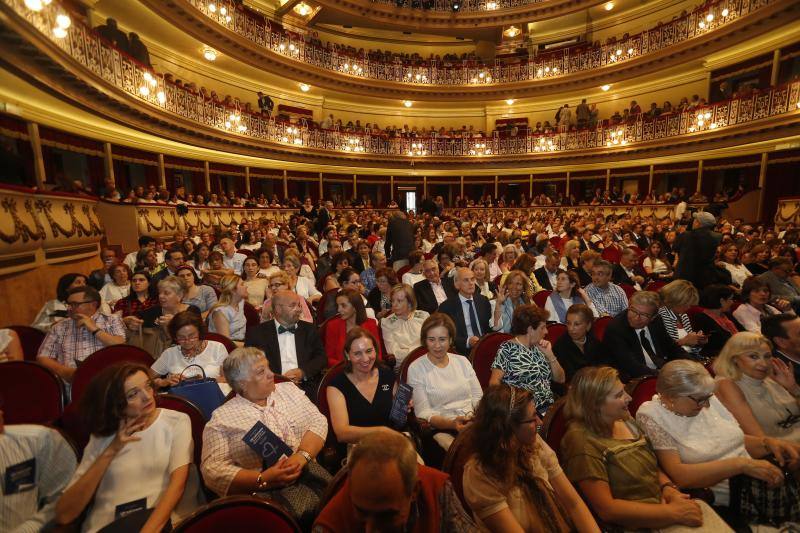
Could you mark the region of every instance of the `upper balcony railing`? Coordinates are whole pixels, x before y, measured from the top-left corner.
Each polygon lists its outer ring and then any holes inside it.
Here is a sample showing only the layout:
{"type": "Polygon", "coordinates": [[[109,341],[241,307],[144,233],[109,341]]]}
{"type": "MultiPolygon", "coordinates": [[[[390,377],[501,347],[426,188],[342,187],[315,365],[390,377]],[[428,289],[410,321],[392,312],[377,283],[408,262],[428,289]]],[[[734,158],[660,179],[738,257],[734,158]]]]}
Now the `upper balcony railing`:
{"type": "Polygon", "coordinates": [[[39,11],[28,9],[25,0],[2,0],[66,54],[96,77],[153,107],[207,127],[242,137],[301,149],[305,148],[342,153],[369,154],[400,158],[453,157],[476,158],[559,152],[600,148],[615,148],[713,130],[722,129],[761,119],[796,112],[800,104],[800,81],[772,88],[700,108],[652,117],[640,114],[625,124],[600,123],[596,129],[502,137],[495,133],[492,137],[447,138],[438,137],[416,138],[389,138],[382,135],[348,133],[335,130],[314,129],[277,121],[259,113],[252,113],[230,107],[166,80],[105,41],[82,22],[74,20],[64,27],[64,12],[55,2],[39,11]]]}
{"type": "MultiPolygon", "coordinates": [[[[458,12],[492,12],[504,9],[509,9],[526,6],[543,2],[547,0],[462,0],[459,4],[458,12]]],[[[404,0],[399,6],[397,0],[370,0],[375,3],[400,7],[409,7],[426,11],[449,12],[453,12],[453,0],[404,0]]]]}
{"type": "Polygon", "coordinates": [[[706,4],[683,16],[632,36],[627,35],[602,45],[577,46],[531,56],[514,57],[487,64],[478,60],[456,61],[430,60],[406,61],[398,58],[388,62],[374,57],[370,52],[352,54],[337,50],[329,42],[327,46],[316,44],[301,34],[289,31],[247,9],[239,8],[230,0],[189,0],[190,4],[212,20],[239,35],[280,55],[327,70],[359,78],[425,86],[453,86],[499,84],[555,78],[629,61],[705,34],[734,21],[776,0],[720,0],[706,4]]]}

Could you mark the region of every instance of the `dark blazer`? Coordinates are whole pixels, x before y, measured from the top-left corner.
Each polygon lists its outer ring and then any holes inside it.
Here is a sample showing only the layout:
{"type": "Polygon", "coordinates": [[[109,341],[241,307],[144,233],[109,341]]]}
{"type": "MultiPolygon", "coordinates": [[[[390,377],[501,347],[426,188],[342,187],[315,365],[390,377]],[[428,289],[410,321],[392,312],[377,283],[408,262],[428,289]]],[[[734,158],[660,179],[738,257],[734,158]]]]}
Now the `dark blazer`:
{"type": "MultiPolygon", "coordinates": [[[[320,378],[321,371],[327,366],[327,357],[323,342],[315,325],[301,320],[297,324],[297,329],[295,335],[295,342],[298,366],[304,373],[306,377],[304,382],[300,385],[312,401],[316,401],[316,388],[320,378]]],[[[259,348],[265,353],[271,369],[275,373],[279,374],[283,372],[281,361],[277,330],[274,319],[246,329],[245,346],[251,346],[259,348]]]]}
{"type": "Polygon", "coordinates": [[[591,274],[589,273],[582,266],[576,269],[576,273],[578,274],[579,280],[581,284],[581,287],[585,287],[592,282],[591,274]]]}
{"type": "MultiPolygon", "coordinates": [[[[646,366],[641,343],[635,331],[629,324],[627,318],[627,311],[623,311],[614,318],[607,326],[602,344],[604,353],[610,365],[618,370],[624,380],[650,375],[656,375],[657,371],[646,366]]],[[[654,362],[659,369],[668,360],[689,358],[689,354],[674,341],[668,334],[660,317],[656,316],[647,328],[653,343],[653,348],[657,356],[654,362]]]]}
{"type": "Polygon", "coordinates": [[[722,235],[713,231],[706,227],[685,232],[680,240],[676,242],[676,250],[679,256],[679,260],[675,270],[675,279],[684,279],[693,283],[700,290],[717,280],[714,261],[717,248],[721,240],[722,235]]]}
{"type": "Polygon", "coordinates": [[[390,219],[388,223],[384,246],[387,258],[392,262],[408,258],[409,253],[414,249],[414,228],[408,219],[399,216],[395,216],[390,219]]]}
{"type": "MultiPolygon", "coordinates": [[[[468,338],[464,313],[458,293],[450,297],[439,306],[438,312],[444,313],[450,316],[456,324],[456,332],[455,345],[458,353],[468,357],[470,349],[467,345],[468,338]]],[[[491,308],[489,300],[478,292],[473,295],[473,302],[481,331],[484,335],[490,332],[491,308]]]]}
{"type": "Polygon", "coordinates": [[[602,364],[601,355],[602,357],[601,343],[596,338],[593,333],[589,331],[584,347],[584,351],[581,351],[568,334],[564,333],[552,347],[553,352],[564,370],[566,375],[567,382],[569,382],[577,371],[583,367],[602,364]]]}
{"type": "Polygon", "coordinates": [[[164,268],[154,275],[151,280],[151,285],[157,286],[158,282],[159,282],[169,276],[174,274],[170,273],[168,268],[164,268]]]}
{"type": "Polygon", "coordinates": [[[543,290],[548,290],[552,291],[556,289],[553,287],[548,276],[548,274],[544,266],[539,268],[538,268],[533,271],[535,277],[537,281],[543,290]]]}
{"type": "MultiPolygon", "coordinates": [[[[721,350],[732,335],[729,331],[721,327],[714,319],[703,312],[699,312],[692,315],[692,324],[694,331],[701,331],[708,336],[708,343],[702,349],[701,354],[706,357],[713,357],[719,354],[721,350]]],[[[743,329],[737,321],[730,316],[728,317],[741,332],[743,329]]]]}
{"type": "MultiPolygon", "coordinates": [[[[616,284],[626,284],[634,286],[635,282],[630,278],[623,267],[618,263],[613,265],[612,281],[616,284]]],[[[632,269],[635,275],[642,276],[646,281],[647,274],[642,267],[637,264],[632,269]]]]}
{"type": "Polygon", "coordinates": [[[799,384],[800,382],[800,363],[787,357],[784,353],[779,350],[775,349],[772,356],[779,359],[788,365],[793,365],[794,369],[794,374],[796,379],[799,384]]]}
{"type": "MultiPolygon", "coordinates": [[[[439,306],[430,283],[426,278],[414,284],[413,288],[417,302],[417,309],[431,313],[436,312],[439,306]]],[[[457,294],[453,283],[452,278],[446,277],[441,281],[448,299],[457,294]]]]}
{"type": "Polygon", "coordinates": [[[640,235],[636,240],[637,245],[641,250],[646,251],[648,247],[656,238],[649,238],[644,235],[640,235]]]}
{"type": "Polygon", "coordinates": [[[87,283],[99,291],[106,283],[105,277],[107,273],[106,268],[99,269],[93,270],[90,274],[87,279],[87,283]]]}

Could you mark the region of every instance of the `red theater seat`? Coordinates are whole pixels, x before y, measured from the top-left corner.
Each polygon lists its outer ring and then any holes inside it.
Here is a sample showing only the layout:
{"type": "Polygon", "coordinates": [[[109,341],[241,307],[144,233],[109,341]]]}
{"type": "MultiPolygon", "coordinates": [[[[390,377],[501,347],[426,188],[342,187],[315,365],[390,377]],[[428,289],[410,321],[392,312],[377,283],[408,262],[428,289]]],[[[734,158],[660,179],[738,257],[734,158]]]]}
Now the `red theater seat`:
{"type": "Polygon", "coordinates": [[[63,394],[62,383],[56,374],[38,363],[26,361],[12,361],[0,364],[0,394],[4,403],[3,407],[5,424],[34,424],[51,425],[61,417],[63,410],[63,394]]]}
{"type": "Polygon", "coordinates": [[[538,306],[543,309],[545,306],[547,300],[552,292],[553,291],[547,290],[542,290],[533,295],[533,302],[538,306]]]}
{"type": "Polygon", "coordinates": [[[407,375],[409,366],[417,359],[427,354],[427,348],[420,346],[411,351],[402,362],[398,376],[399,383],[407,383],[407,375]]]}
{"type": "Polygon", "coordinates": [[[656,383],[657,379],[654,375],[649,377],[639,378],[630,382],[625,388],[628,389],[632,399],[628,407],[631,415],[635,417],[636,413],[641,405],[647,401],[650,401],[656,393],[656,383]]]}
{"type": "Polygon", "coordinates": [[[547,334],[547,338],[553,345],[557,342],[559,338],[567,332],[567,328],[564,324],[554,323],[547,326],[548,333],[547,334]]]}
{"type": "Polygon", "coordinates": [[[596,319],[592,328],[594,334],[598,341],[602,341],[604,337],[605,331],[608,325],[613,318],[609,316],[604,316],[596,319]]]}
{"type": "Polygon", "coordinates": [[[35,361],[40,347],[45,337],[45,333],[35,328],[28,326],[23,326],[13,325],[7,327],[18,334],[23,351],[25,361],[35,361]]]}
{"type": "Polygon", "coordinates": [[[194,443],[194,463],[199,469],[202,455],[203,432],[206,422],[205,417],[198,407],[192,402],[182,397],[171,394],[158,394],[156,398],[158,407],[173,410],[187,414],[190,418],[192,435],[194,443]]]}
{"type": "Polygon", "coordinates": [[[226,336],[218,333],[211,332],[207,332],[204,339],[219,342],[224,345],[229,354],[231,352],[237,347],[235,343],[226,336]]]}
{"type": "Polygon", "coordinates": [[[512,339],[514,336],[504,333],[494,332],[483,336],[472,349],[469,357],[479,381],[484,390],[488,387],[491,374],[491,365],[495,358],[500,345],[507,340],[512,339]]]}
{"type": "Polygon", "coordinates": [[[560,456],[560,443],[567,430],[567,421],[564,412],[564,406],[566,402],[566,398],[561,398],[552,405],[548,410],[543,422],[542,435],[549,446],[560,456]]]}
{"type": "Polygon", "coordinates": [[[71,396],[71,402],[77,404],[91,380],[106,367],[123,362],[129,362],[141,364],[149,368],[154,362],[153,357],[143,349],[130,345],[122,344],[105,347],[93,353],[82,362],[75,372],[72,383],[71,396]]]}
{"type": "Polygon", "coordinates": [[[176,533],[218,533],[222,531],[268,531],[272,533],[301,533],[300,527],[286,510],[276,502],[252,496],[229,496],[215,501],[201,508],[181,522],[172,530],[176,533]]]}

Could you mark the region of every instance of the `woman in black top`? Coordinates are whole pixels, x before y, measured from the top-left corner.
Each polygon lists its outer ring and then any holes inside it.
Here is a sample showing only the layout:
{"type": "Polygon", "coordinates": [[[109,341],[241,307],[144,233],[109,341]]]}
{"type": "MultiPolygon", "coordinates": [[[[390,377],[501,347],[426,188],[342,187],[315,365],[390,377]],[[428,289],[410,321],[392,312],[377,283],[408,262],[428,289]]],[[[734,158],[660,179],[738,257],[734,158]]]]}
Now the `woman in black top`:
{"type": "Polygon", "coordinates": [[[591,331],[594,317],[590,308],[584,304],[574,304],[567,310],[565,324],[567,328],[567,334],[561,336],[552,348],[553,352],[566,374],[566,381],[568,384],[573,375],[580,369],[587,366],[599,365],[601,356],[600,343],[591,331]]]}
{"type": "Polygon", "coordinates": [[[368,331],[360,327],[354,327],[348,333],[344,343],[345,371],[334,378],[327,390],[327,398],[330,410],[331,425],[338,441],[349,444],[358,442],[362,437],[371,432],[388,430],[390,425],[389,417],[396,388],[394,371],[376,364],[378,351],[376,340],[368,331]]]}
{"type": "Polygon", "coordinates": [[[733,303],[734,291],[730,286],[718,284],[706,286],[701,295],[700,304],[704,310],[691,316],[694,330],[705,332],[708,341],[703,347],[701,355],[705,357],[713,357],[717,355],[732,335],[744,329],[729,315],[733,303]]]}

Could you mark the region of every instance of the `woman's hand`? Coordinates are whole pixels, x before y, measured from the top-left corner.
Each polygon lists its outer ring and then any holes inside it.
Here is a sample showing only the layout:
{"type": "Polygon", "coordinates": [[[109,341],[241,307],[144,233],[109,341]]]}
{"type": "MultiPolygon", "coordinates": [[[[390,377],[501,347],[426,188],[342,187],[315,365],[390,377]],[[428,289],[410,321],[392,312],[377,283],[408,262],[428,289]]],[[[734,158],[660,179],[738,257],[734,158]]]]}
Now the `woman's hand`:
{"type": "Polygon", "coordinates": [[[174,315],[172,314],[162,314],[160,317],[156,318],[155,323],[157,325],[166,328],[171,321],[174,315]]]}
{"type": "Polygon", "coordinates": [[[498,290],[497,301],[496,307],[497,306],[498,307],[502,306],[505,301],[508,297],[508,286],[504,286],[498,290]]]}
{"type": "Polygon", "coordinates": [[[455,418],[455,429],[459,434],[466,429],[471,423],[473,419],[470,417],[463,416],[459,416],[455,418]]]}
{"type": "Polygon", "coordinates": [[[765,448],[773,455],[780,466],[788,466],[788,464],[796,464],[800,456],[795,445],[786,441],[780,439],[765,437],[764,442],[765,448]]]}
{"type": "Polygon", "coordinates": [[[794,365],[790,363],[785,362],[779,358],[773,356],[772,361],[772,379],[782,386],[792,395],[797,396],[800,392],[800,386],[798,386],[794,373],[794,365]]]}
{"type": "Polygon", "coordinates": [[[109,447],[115,454],[122,450],[129,442],[141,441],[140,437],[133,435],[136,433],[144,429],[147,420],[137,418],[135,419],[128,418],[120,421],[119,427],[114,439],[109,447]]]}
{"type": "Polygon", "coordinates": [[[792,308],[791,304],[788,300],[784,299],[777,299],[770,303],[783,312],[789,312],[792,308]]]}
{"type": "Polygon", "coordinates": [[[288,458],[284,457],[279,460],[276,464],[262,472],[262,479],[267,482],[267,488],[270,489],[286,486],[292,483],[301,475],[303,468],[296,462],[290,462],[288,458]]]}
{"type": "Polygon", "coordinates": [[[578,287],[577,292],[581,299],[582,299],[588,306],[591,302],[590,298],[587,292],[583,288],[579,288],[578,287]]]}
{"type": "Polygon", "coordinates": [[[705,337],[703,336],[702,332],[689,332],[688,334],[678,341],[679,345],[683,346],[687,345],[692,347],[704,344],[705,337]]]}
{"type": "Polygon", "coordinates": [[[552,346],[549,340],[543,339],[538,342],[537,346],[544,354],[548,360],[554,358],[555,356],[552,350],[552,346]]]}
{"type": "Polygon", "coordinates": [[[749,459],[745,459],[742,473],[750,477],[761,480],[767,483],[769,487],[773,488],[779,486],[783,483],[784,479],[783,473],[778,467],[767,461],[763,460],[749,459]]]}
{"type": "Polygon", "coordinates": [[[675,523],[690,527],[698,527],[703,524],[702,511],[697,503],[691,499],[675,498],[666,504],[670,509],[675,523]]]}
{"type": "Polygon", "coordinates": [[[141,328],[144,322],[143,320],[133,315],[129,315],[131,316],[124,317],[123,320],[124,323],[127,328],[134,331],[139,331],[141,328]]]}

